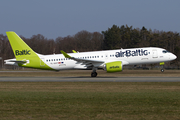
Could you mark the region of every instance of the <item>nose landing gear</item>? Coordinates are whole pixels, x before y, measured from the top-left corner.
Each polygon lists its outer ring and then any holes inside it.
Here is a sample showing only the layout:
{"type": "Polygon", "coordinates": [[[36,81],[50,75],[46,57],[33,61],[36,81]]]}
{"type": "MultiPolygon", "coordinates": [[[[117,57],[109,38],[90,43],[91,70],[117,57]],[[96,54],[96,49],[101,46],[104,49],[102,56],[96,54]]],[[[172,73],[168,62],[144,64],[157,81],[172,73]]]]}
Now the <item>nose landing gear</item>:
{"type": "Polygon", "coordinates": [[[164,62],[162,62],[161,61],[160,66],[162,66],[161,72],[164,72],[164,62]]]}
{"type": "Polygon", "coordinates": [[[164,69],[162,67],[161,72],[164,72],[164,69]]]}

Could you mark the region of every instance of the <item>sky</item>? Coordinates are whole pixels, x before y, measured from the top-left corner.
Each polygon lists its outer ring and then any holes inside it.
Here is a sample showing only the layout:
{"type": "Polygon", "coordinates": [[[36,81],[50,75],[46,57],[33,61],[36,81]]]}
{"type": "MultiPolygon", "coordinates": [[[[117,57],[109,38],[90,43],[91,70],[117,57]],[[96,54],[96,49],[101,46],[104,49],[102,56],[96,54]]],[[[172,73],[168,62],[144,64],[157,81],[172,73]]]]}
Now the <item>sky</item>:
{"type": "Polygon", "coordinates": [[[180,33],[180,0],[1,0],[0,5],[0,34],[6,34],[5,31],[12,31],[27,38],[30,38],[34,35],[40,34],[49,39],[55,39],[58,37],[65,37],[69,35],[72,36],[81,31],[84,30],[91,32],[99,32],[106,31],[114,25],[120,26],[124,25],[133,26],[133,28],[139,28],[146,27],[149,31],[149,29],[163,31],[171,31],[180,33]]]}

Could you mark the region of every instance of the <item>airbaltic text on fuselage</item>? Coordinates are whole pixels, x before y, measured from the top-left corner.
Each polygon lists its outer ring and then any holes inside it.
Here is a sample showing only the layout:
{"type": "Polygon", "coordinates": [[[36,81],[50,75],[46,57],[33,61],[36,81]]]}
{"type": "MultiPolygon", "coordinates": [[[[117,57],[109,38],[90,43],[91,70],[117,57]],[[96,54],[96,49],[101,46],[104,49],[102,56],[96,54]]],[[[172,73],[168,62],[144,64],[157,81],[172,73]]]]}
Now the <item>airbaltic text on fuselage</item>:
{"type": "Polygon", "coordinates": [[[116,55],[114,56],[119,57],[124,57],[137,56],[145,56],[143,55],[147,56],[148,55],[148,51],[146,50],[141,49],[138,49],[134,50],[128,50],[124,51],[116,52],[116,55]]]}
{"type": "Polygon", "coordinates": [[[30,53],[31,55],[30,50],[24,50],[18,51],[20,50],[15,50],[15,52],[16,56],[21,55],[30,55],[30,53]]]}

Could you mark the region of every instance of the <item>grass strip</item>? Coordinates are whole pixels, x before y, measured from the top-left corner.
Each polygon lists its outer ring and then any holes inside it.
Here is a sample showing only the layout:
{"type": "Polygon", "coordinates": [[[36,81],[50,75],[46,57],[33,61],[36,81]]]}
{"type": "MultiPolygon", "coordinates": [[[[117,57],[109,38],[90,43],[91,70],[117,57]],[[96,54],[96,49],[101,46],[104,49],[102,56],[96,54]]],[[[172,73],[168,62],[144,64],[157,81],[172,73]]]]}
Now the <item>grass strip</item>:
{"type": "Polygon", "coordinates": [[[12,120],[27,119],[41,120],[48,119],[46,120],[59,119],[71,119],[75,120],[82,119],[94,119],[98,120],[111,119],[131,120],[138,119],[144,119],[148,120],[153,119],[159,120],[164,119],[162,120],[176,119],[180,118],[180,83],[120,83],[102,82],[104,83],[71,82],[65,83],[67,82],[34,82],[0,82],[0,116],[1,120],[14,119],[12,120]]]}

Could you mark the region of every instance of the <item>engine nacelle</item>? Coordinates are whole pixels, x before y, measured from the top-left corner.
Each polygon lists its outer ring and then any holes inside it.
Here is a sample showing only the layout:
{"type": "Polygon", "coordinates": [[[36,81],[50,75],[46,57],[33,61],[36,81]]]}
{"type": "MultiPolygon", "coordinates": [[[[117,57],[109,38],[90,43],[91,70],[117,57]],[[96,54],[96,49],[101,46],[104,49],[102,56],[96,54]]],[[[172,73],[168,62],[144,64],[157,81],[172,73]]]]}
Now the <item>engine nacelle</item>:
{"type": "Polygon", "coordinates": [[[123,66],[121,61],[117,61],[113,62],[110,62],[105,64],[104,69],[105,70],[108,72],[119,72],[123,70],[123,66]]]}

